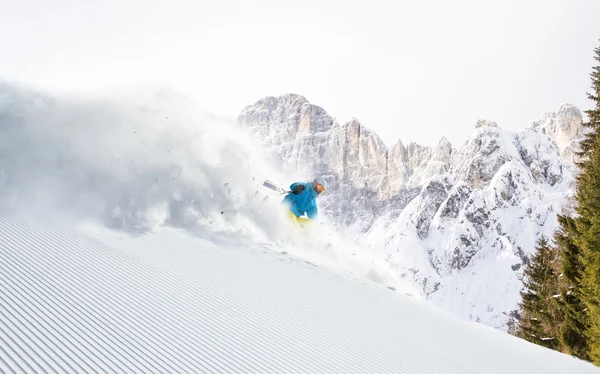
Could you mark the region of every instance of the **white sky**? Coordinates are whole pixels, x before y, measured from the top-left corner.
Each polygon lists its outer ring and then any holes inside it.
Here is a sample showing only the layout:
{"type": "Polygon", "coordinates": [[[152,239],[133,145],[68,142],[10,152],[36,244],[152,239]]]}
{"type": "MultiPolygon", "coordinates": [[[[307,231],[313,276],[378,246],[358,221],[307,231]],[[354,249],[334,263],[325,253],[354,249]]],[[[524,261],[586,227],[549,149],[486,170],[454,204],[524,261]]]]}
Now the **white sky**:
{"type": "Polygon", "coordinates": [[[591,106],[585,92],[590,91],[590,74],[594,48],[600,44],[600,0],[440,1],[298,1],[266,0],[245,1],[121,0],[86,1],[80,0],[0,0],[0,79],[31,84],[41,88],[96,90],[142,83],[167,84],[197,100],[202,106],[217,113],[234,116],[244,107],[266,96],[293,92],[324,108],[342,123],[356,116],[364,126],[375,129],[388,145],[399,139],[432,145],[445,135],[457,146],[471,133],[478,118],[493,119],[503,128],[518,129],[543,112],[556,110],[560,103],[569,102],[584,110],[591,106]]]}

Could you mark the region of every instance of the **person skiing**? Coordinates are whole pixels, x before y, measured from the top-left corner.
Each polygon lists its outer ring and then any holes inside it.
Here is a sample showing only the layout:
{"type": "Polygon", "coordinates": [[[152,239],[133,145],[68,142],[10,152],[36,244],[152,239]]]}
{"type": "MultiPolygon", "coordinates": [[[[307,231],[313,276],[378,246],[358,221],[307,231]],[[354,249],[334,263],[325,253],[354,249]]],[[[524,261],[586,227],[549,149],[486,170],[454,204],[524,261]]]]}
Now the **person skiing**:
{"type": "Polygon", "coordinates": [[[321,177],[317,177],[311,182],[295,182],[290,185],[290,190],[281,203],[288,208],[289,217],[295,222],[301,224],[313,222],[318,217],[317,197],[327,189],[327,182],[321,177]],[[303,217],[305,213],[307,217],[303,217]]]}

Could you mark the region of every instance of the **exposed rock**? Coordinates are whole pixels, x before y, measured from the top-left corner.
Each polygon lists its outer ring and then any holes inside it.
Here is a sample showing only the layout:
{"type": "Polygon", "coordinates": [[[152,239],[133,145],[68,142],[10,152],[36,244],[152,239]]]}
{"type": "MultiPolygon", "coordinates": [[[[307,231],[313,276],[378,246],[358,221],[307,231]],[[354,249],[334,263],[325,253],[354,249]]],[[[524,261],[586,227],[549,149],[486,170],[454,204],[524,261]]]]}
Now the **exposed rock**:
{"type": "Polygon", "coordinates": [[[552,139],[557,146],[562,156],[571,160],[575,160],[575,152],[579,150],[578,145],[585,131],[583,124],[583,119],[581,111],[571,104],[564,103],[560,105],[557,112],[547,112],[543,114],[536,119],[530,122],[527,128],[534,131],[547,135],[552,139]]]}
{"type": "Polygon", "coordinates": [[[433,218],[442,203],[446,200],[448,184],[441,181],[434,180],[430,181],[421,194],[421,198],[423,203],[419,206],[416,226],[418,237],[421,239],[425,239],[428,235],[430,225],[433,218]]]}
{"type": "Polygon", "coordinates": [[[443,137],[436,146],[428,147],[413,143],[406,145],[399,141],[389,150],[378,136],[355,119],[343,125],[339,124],[322,109],[309,103],[299,95],[286,95],[276,98],[266,98],[247,108],[239,115],[238,122],[264,144],[288,176],[311,178],[315,173],[324,174],[331,187],[323,203],[327,214],[349,233],[358,233],[357,239],[366,243],[403,276],[412,276],[415,283],[439,305],[479,315],[486,324],[506,329],[506,315],[517,306],[523,268],[534,251],[536,239],[541,235],[551,236],[557,225],[555,213],[561,210],[572,194],[576,168],[572,161],[572,153],[583,133],[579,109],[567,104],[561,105],[557,113],[546,113],[521,132],[504,131],[493,121],[479,120],[473,133],[458,150],[443,137]],[[498,295],[477,287],[463,288],[483,275],[486,282],[499,282],[511,288],[498,295]],[[495,306],[489,310],[477,311],[468,305],[474,301],[495,306]],[[451,297],[461,289],[461,298],[451,297]]]}
{"type": "Polygon", "coordinates": [[[464,207],[467,200],[472,190],[469,186],[465,185],[457,185],[447,200],[441,211],[441,218],[457,218],[459,213],[464,207]]]}
{"type": "Polygon", "coordinates": [[[493,127],[498,128],[498,126],[496,122],[487,120],[485,119],[479,119],[476,124],[476,128],[485,127],[493,127]]]}

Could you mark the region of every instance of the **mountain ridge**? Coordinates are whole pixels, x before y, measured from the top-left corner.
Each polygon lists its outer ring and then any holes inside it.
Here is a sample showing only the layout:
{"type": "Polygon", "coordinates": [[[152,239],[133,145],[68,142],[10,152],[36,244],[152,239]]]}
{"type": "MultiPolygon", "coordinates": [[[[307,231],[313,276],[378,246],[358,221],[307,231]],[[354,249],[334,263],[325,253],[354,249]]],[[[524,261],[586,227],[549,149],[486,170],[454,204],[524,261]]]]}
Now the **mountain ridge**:
{"type": "Polygon", "coordinates": [[[432,301],[463,317],[478,320],[497,328],[506,329],[508,317],[517,307],[523,266],[528,263],[537,239],[542,235],[550,236],[556,227],[556,213],[568,207],[577,171],[574,161],[574,151],[583,132],[581,111],[568,103],[560,104],[558,111],[544,113],[519,131],[504,130],[493,121],[484,118],[477,121],[473,132],[458,149],[443,136],[436,146],[425,146],[412,142],[405,146],[400,140],[389,149],[376,133],[354,120],[341,125],[322,108],[310,103],[301,95],[289,94],[248,105],[238,116],[237,125],[250,131],[273,158],[274,165],[291,178],[311,178],[315,173],[324,175],[330,185],[330,193],[322,197],[324,214],[343,231],[386,261],[403,276],[411,278],[432,301]],[[484,268],[489,270],[487,281],[502,289],[492,291],[469,286],[484,268]]]}

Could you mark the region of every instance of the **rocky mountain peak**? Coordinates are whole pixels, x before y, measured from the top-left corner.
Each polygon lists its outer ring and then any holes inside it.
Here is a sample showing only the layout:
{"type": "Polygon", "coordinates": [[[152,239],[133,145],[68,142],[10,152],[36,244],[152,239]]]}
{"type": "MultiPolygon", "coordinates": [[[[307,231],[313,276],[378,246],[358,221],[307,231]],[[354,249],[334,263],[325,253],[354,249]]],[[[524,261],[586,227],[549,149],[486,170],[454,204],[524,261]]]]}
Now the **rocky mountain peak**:
{"type": "Polygon", "coordinates": [[[527,129],[546,135],[556,144],[562,156],[571,160],[575,160],[575,153],[578,149],[578,145],[585,131],[583,124],[583,119],[581,111],[573,105],[566,103],[561,104],[556,112],[548,112],[544,113],[528,124],[527,129]]]}
{"type": "Polygon", "coordinates": [[[455,150],[450,142],[447,138],[443,137],[442,137],[438,143],[436,149],[434,159],[438,161],[449,160],[455,150]]]}
{"type": "Polygon", "coordinates": [[[326,176],[331,192],[320,201],[327,217],[374,251],[385,255],[386,261],[404,277],[411,277],[434,302],[458,314],[476,317],[490,325],[504,329],[509,313],[515,309],[521,284],[522,269],[535,247],[535,240],[542,234],[550,237],[557,224],[555,213],[561,210],[572,192],[575,172],[572,155],[583,132],[580,110],[565,103],[555,112],[542,114],[523,131],[513,132],[501,129],[494,121],[479,119],[470,137],[457,149],[444,137],[434,146],[398,142],[389,150],[378,136],[354,118],[341,126],[323,109],[308,102],[303,96],[289,94],[276,98],[265,98],[244,109],[238,118],[238,124],[255,136],[273,157],[274,162],[287,175],[311,177],[316,173],[326,176]],[[477,284],[506,284],[499,295],[477,284]]]}
{"type": "Polygon", "coordinates": [[[451,143],[446,137],[442,137],[438,143],[438,147],[445,148],[452,148],[452,144],[451,143]]]}
{"type": "Polygon", "coordinates": [[[475,127],[477,128],[484,127],[492,127],[497,128],[499,127],[495,121],[492,121],[484,119],[479,119],[477,122],[475,127]]]}

